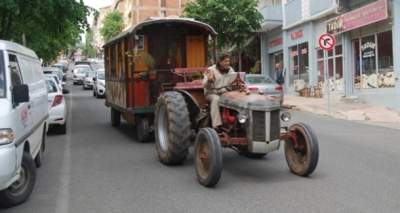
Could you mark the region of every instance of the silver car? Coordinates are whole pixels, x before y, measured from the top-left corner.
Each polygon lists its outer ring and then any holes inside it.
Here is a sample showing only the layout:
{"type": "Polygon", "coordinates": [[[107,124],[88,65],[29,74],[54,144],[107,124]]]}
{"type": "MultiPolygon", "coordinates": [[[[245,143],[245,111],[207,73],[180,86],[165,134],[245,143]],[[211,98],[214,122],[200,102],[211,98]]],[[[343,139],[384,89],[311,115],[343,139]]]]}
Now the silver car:
{"type": "Polygon", "coordinates": [[[284,96],[283,89],[282,85],[277,84],[273,79],[268,76],[260,74],[246,74],[245,79],[246,85],[247,83],[248,89],[252,92],[256,92],[272,96],[280,99],[281,103],[283,103],[284,96]]]}

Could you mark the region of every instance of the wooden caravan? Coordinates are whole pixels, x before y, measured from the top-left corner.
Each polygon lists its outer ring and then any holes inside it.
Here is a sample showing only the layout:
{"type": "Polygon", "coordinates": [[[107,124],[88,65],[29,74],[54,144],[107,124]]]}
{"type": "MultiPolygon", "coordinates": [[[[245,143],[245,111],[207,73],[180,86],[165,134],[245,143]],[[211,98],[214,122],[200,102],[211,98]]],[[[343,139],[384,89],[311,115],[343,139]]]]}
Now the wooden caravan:
{"type": "Polygon", "coordinates": [[[217,34],[211,26],[188,18],[151,18],[137,25],[122,33],[104,45],[107,95],[106,96],[106,105],[111,107],[111,121],[113,126],[119,126],[121,117],[129,123],[136,124],[138,139],[144,141],[148,139],[150,135],[154,117],[154,106],[160,93],[165,90],[169,90],[176,86],[176,82],[181,81],[183,77],[178,75],[174,75],[173,70],[178,69],[204,69],[208,63],[209,58],[208,53],[209,40],[213,41],[215,47],[215,38],[217,34]]]}

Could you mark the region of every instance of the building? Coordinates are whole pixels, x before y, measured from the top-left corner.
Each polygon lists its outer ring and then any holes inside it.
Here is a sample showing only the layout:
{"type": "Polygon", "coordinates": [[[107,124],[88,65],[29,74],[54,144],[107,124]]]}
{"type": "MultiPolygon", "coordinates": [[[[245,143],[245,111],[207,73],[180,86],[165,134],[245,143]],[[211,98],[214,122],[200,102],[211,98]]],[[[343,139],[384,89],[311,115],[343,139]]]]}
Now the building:
{"type": "Polygon", "coordinates": [[[100,29],[102,28],[102,24],[105,17],[112,9],[111,5],[99,9],[99,14],[97,20],[94,20],[92,27],[93,33],[93,40],[94,44],[93,44],[98,51],[99,52],[101,52],[102,46],[104,45],[104,41],[100,33],[100,29]]]}
{"type": "Polygon", "coordinates": [[[116,9],[122,13],[124,18],[125,26],[125,30],[135,25],[144,21],[149,17],[160,16],[164,17],[169,16],[181,16],[184,8],[185,4],[192,0],[114,0],[112,7],[116,9]]]}
{"type": "Polygon", "coordinates": [[[334,94],[348,97],[355,96],[371,104],[387,106],[393,108],[400,109],[400,83],[396,76],[400,76],[400,40],[395,38],[400,38],[400,1],[395,0],[300,0],[270,1],[260,9],[265,19],[263,26],[261,47],[263,55],[262,59],[263,73],[274,76],[275,68],[277,63],[282,63],[286,73],[286,88],[289,93],[294,92],[296,87],[303,84],[313,87],[324,87],[326,81],[334,94]],[[319,36],[325,33],[329,33],[335,35],[337,43],[335,47],[325,55],[323,50],[319,49],[319,36]],[[282,12],[281,26],[276,27],[274,17],[279,20],[279,15],[270,17],[272,13],[277,13],[282,12]],[[325,60],[327,64],[327,73],[324,69],[325,60]]]}

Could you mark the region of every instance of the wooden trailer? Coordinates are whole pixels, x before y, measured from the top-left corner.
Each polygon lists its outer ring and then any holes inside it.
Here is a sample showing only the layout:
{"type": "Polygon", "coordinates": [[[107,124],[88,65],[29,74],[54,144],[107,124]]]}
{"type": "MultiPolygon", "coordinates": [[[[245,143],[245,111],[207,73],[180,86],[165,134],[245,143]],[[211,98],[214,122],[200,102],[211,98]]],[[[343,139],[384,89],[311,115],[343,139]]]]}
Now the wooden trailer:
{"type": "MultiPolygon", "coordinates": [[[[117,36],[104,45],[106,80],[106,106],[111,107],[111,122],[113,126],[119,126],[122,118],[130,124],[135,124],[137,131],[137,136],[139,141],[145,141],[149,139],[152,133],[154,116],[154,107],[161,92],[172,89],[177,82],[181,80],[179,75],[174,75],[173,72],[176,68],[203,69],[209,64],[208,48],[210,41],[215,48],[215,38],[217,34],[211,26],[188,18],[159,18],[153,17],[133,27],[117,36]]],[[[213,54],[215,58],[215,52],[213,54]]]]}

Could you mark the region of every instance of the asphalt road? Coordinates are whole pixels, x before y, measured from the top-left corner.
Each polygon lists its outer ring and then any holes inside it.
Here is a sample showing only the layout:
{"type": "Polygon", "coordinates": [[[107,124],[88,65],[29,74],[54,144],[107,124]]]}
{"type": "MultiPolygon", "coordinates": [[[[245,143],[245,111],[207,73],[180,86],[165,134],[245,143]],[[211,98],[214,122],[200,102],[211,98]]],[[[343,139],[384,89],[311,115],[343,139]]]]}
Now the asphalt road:
{"type": "Polygon", "coordinates": [[[296,113],[294,119],[308,123],[316,130],[320,145],[320,162],[314,174],[308,178],[297,177],[288,171],[282,149],[261,160],[246,159],[229,150],[224,150],[224,169],[221,181],[214,189],[203,188],[196,180],[192,155],[183,166],[167,167],[159,163],[156,158],[154,143],[143,144],[136,142],[133,128],[125,124],[120,128],[112,128],[110,122],[109,109],[104,106],[104,99],[96,99],[91,96],[91,91],[84,91],[78,86],[71,87],[73,92],[68,95],[69,115],[67,135],[48,135],[44,166],[38,170],[37,184],[30,199],[25,204],[9,209],[0,210],[5,213],[69,213],[137,213],[159,212],[163,213],[210,212],[320,212],[400,212],[400,131],[354,123],[306,114],[296,113]]]}

